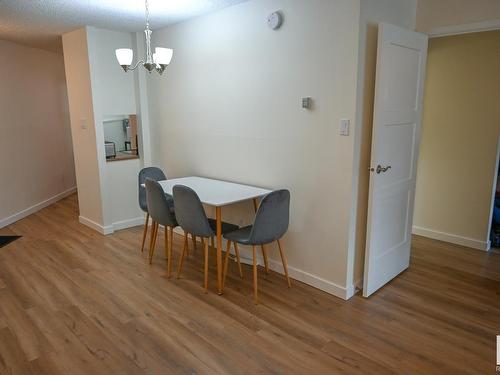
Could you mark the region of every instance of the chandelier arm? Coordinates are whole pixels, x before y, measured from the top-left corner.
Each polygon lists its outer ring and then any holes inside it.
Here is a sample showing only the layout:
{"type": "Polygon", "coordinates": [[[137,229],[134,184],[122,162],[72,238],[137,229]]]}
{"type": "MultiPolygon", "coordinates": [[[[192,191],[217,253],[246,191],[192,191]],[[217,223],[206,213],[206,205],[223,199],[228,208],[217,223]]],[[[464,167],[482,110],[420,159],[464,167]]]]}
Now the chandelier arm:
{"type": "Polygon", "coordinates": [[[132,70],[132,71],[136,69],[139,65],[144,64],[144,61],[140,60],[133,66],[135,67],[129,67],[128,70],[132,70]]]}

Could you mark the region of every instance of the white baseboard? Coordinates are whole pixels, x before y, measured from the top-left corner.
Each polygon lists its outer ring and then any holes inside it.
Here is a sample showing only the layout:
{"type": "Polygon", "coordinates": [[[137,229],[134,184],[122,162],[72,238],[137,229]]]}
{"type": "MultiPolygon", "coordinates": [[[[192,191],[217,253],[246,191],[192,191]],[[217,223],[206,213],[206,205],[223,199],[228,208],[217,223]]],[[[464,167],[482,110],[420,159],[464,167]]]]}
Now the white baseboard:
{"type": "MultiPolygon", "coordinates": [[[[317,276],[289,265],[288,268],[289,276],[294,279],[305,283],[318,289],[342,299],[346,300],[353,296],[351,294],[349,297],[348,289],[334,283],[330,281],[317,276]]],[[[272,270],[280,274],[284,274],[282,263],[269,258],[269,265],[272,270]]]]}
{"type": "Polygon", "coordinates": [[[453,234],[442,232],[420,227],[416,226],[413,226],[412,234],[418,235],[429,238],[451,243],[479,250],[488,251],[490,247],[490,241],[483,241],[453,234]]]}
{"type": "Polygon", "coordinates": [[[113,223],[112,227],[113,231],[116,231],[125,229],[133,227],[140,226],[144,225],[145,221],[145,217],[141,216],[136,218],[120,221],[113,223]]]}
{"type": "Polygon", "coordinates": [[[352,285],[348,286],[346,292],[346,299],[350,299],[351,298],[360,291],[362,290],[363,284],[363,279],[358,279],[360,280],[355,281],[352,285]]]}
{"type": "Polygon", "coordinates": [[[80,223],[89,227],[95,230],[104,235],[108,235],[113,233],[116,231],[133,227],[144,225],[145,218],[141,217],[125,220],[113,223],[112,225],[104,226],[90,219],[86,218],[82,216],[79,216],[79,221],[80,223]]]}
{"type": "Polygon", "coordinates": [[[84,225],[89,227],[104,235],[107,235],[113,233],[113,227],[111,226],[103,226],[100,224],[90,219],[86,218],[82,216],[79,216],[79,222],[84,225]]]}
{"type": "MultiPolygon", "coordinates": [[[[340,298],[346,300],[353,296],[355,292],[349,292],[347,288],[338,285],[330,281],[292,266],[288,265],[289,276],[293,279],[297,280],[340,298]],[[350,296],[349,293],[353,293],[350,296]]],[[[252,260],[252,256],[249,250],[242,247],[240,247],[240,257],[241,263],[251,265],[253,264],[252,260]]],[[[281,261],[277,261],[269,258],[269,265],[270,269],[283,275],[284,273],[281,261]]],[[[263,259],[261,255],[257,255],[257,262],[260,266],[264,265],[263,259]]],[[[183,230],[178,227],[174,229],[175,233],[182,235],[184,234],[183,230]]],[[[226,249],[227,243],[223,238],[223,249],[226,249]]],[[[231,253],[234,253],[234,249],[232,246],[231,253]]]]}
{"type": "Polygon", "coordinates": [[[56,195],[48,199],[38,203],[32,206],[17,213],[6,218],[0,220],[0,229],[7,226],[32,214],[60,200],[76,192],[77,188],[73,187],[56,195]]]}

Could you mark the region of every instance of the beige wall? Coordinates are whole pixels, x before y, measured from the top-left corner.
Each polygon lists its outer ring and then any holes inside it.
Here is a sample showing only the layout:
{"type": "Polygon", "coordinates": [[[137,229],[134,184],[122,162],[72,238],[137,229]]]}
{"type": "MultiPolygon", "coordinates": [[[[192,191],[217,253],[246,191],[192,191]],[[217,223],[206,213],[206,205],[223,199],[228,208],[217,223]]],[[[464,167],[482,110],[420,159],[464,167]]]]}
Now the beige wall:
{"type": "Polygon", "coordinates": [[[457,25],[472,24],[478,24],[477,27],[483,27],[477,23],[482,24],[489,21],[500,21],[500,1],[496,0],[418,0],[417,23],[417,31],[430,32],[445,27],[457,25]]]}
{"type": "Polygon", "coordinates": [[[96,228],[103,225],[103,216],[101,194],[102,189],[100,176],[97,150],[93,103],[88,52],[87,35],[87,29],[83,28],[63,35],[64,58],[67,84],[75,164],[79,200],[80,216],[81,221],[96,228]],[[82,127],[84,121],[87,128],[82,127]]]}
{"type": "MultiPolygon", "coordinates": [[[[171,47],[176,53],[164,79],[152,76],[148,79],[152,138],[153,162],[164,167],[170,177],[200,175],[271,188],[289,188],[292,195],[290,229],[284,240],[293,276],[342,297],[347,296],[347,263],[352,189],[354,138],[339,136],[339,119],[344,118],[355,119],[359,15],[359,2],[350,0],[254,0],[157,31],[153,35],[155,44],[171,47]],[[267,15],[280,8],[285,16],[283,27],[278,31],[272,31],[266,24],[267,15]],[[301,97],[311,96],[315,105],[310,112],[301,108],[301,97]]],[[[250,222],[253,210],[251,204],[243,204],[233,209],[223,209],[223,216],[240,224],[250,222]]],[[[271,252],[277,271],[281,270],[276,248],[272,245],[271,252]]]]}
{"type": "Polygon", "coordinates": [[[414,225],[419,233],[481,248],[486,247],[487,240],[498,139],[500,132],[500,31],[430,39],[429,47],[428,70],[425,95],[422,136],[418,169],[414,225]]]}
{"type": "Polygon", "coordinates": [[[361,8],[359,42],[359,55],[356,124],[354,157],[356,169],[353,178],[353,209],[349,248],[348,284],[361,285],[364,267],[369,180],[368,168],[371,158],[371,142],[373,109],[378,32],[378,23],[382,22],[389,23],[412,30],[415,28],[417,0],[361,0],[361,8]]]}
{"type": "Polygon", "coordinates": [[[22,212],[60,195],[76,186],[74,169],[63,59],[62,55],[4,41],[0,41],[0,198],[0,228],[23,216],[22,212]]]}

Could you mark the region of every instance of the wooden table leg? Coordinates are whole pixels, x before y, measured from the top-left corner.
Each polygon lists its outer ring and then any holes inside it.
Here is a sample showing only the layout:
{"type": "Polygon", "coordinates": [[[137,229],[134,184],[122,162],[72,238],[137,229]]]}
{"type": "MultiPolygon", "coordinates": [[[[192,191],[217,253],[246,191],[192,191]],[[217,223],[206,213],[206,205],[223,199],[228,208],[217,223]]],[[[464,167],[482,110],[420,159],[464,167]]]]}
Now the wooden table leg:
{"type": "Polygon", "coordinates": [[[222,226],[221,211],[221,207],[216,207],[216,223],[217,245],[217,283],[218,295],[222,295],[223,291],[222,282],[222,226]]]}
{"type": "MultiPolygon", "coordinates": [[[[266,248],[265,247],[264,245],[261,245],[261,249],[263,258],[264,260],[265,270],[266,274],[269,274],[269,265],[266,248]]],[[[258,206],[258,202],[257,198],[254,198],[253,201],[255,214],[257,212],[258,206]]]]}

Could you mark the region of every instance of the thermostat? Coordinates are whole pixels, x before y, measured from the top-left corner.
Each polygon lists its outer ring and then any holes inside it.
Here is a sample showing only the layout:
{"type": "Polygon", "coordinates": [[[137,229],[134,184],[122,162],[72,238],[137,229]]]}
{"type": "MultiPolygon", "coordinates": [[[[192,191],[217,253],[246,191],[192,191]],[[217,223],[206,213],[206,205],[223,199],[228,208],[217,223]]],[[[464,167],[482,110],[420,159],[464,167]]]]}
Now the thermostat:
{"type": "Polygon", "coordinates": [[[278,11],[276,12],[274,12],[270,15],[269,16],[267,21],[268,25],[271,29],[276,30],[280,28],[282,24],[283,20],[283,15],[278,11]]]}

